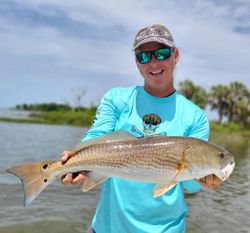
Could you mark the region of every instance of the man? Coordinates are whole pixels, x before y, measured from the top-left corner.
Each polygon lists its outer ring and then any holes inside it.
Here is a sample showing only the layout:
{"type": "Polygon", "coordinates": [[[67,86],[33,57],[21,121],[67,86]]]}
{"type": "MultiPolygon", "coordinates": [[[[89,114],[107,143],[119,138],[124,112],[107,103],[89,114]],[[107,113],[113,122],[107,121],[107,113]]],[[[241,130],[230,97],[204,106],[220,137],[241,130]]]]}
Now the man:
{"type": "MultiPolygon", "coordinates": [[[[174,136],[190,136],[199,138],[204,140],[208,140],[209,132],[209,125],[206,117],[202,110],[181,95],[175,90],[174,83],[174,71],[179,59],[179,51],[169,30],[164,25],[152,25],[139,31],[136,35],[133,47],[135,52],[136,64],[144,80],[144,87],[139,86],[127,88],[115,88],[106,93],[101,102],[96,114],[96,118],[91,128],[83,139],[86,140],[120,129],[126,130],[138,137],[143,137],[155,135],[174,136]]],[[[185,218],[187,211],[183,190],[194,192],[198,191],[202,186],[209,188],[218,187],[222,183],[216,176],[210,175],[198,181],[193,180],[191,181],[179,182],[175,187],[165,194],[158,198],[152,198],[152,190],[155,184],[142,183],[124,180],[116,178],[111,178],[103,183],[100,198],[94,218],[89,232],[106,233],[143,233],[147,232],[151,233],[182,233],[186,231],[185,218]]],[[[64,184],[79,184],[83,183],[87,174],[86,172],[80,172],[76,174],[68,174],[61,179],[64,184]]],[[[75,154],[71,151],[66,151],[62,153],[62,162],[64,163],[75,154]]]]}

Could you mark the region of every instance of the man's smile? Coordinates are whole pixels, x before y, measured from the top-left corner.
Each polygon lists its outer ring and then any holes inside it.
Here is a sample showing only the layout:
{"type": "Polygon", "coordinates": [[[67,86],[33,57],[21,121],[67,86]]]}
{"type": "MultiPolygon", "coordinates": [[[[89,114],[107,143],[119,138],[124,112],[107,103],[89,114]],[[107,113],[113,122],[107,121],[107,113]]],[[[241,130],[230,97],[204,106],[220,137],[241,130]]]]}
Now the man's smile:
{"type": "Polygon", "coordinates": [[[164,69],[160,70],[158,70],[150,71],[149,73],[154,76],[155,75],[161,75],[164,71],[164,69]]]}

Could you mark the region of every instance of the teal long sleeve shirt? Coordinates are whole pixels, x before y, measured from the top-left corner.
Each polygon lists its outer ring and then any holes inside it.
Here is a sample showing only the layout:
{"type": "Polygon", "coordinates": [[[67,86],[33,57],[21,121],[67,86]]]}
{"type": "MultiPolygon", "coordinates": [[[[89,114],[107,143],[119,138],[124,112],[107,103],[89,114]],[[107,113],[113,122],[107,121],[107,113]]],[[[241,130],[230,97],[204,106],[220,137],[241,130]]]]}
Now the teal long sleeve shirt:
{"type": "MultiPolygon", "coordinates": [[[[97,110],[96,117],[90,130],[88,131],[83,140],[87,140],[116,130],[126,130],[137,137],[142,137],[155,135],[172,136],[190,136],[199,138],[204,140],[208,140],[209,134],[209,124],[206,116],[202,110],[183,96],[177,92],[165,98],[160,98],[152,96],[145,91],[143,87],[138,86],[127,88],[115,88],[106,93],[101,102],[97,110]]],[[[201,190],[201,185],[195,180],[180,182],[170,191],[158,198],[152,198],[152,190],[155,184],[123,180],[118,178],[110,178],[103,183],[99,200],[95,215],[93,219],[92,226],[97,233],[182,233],[186,231],[185,218],[187,212],[187,208],[183,192],[184,189],[190,192],[195,192],[201,190]]]]}

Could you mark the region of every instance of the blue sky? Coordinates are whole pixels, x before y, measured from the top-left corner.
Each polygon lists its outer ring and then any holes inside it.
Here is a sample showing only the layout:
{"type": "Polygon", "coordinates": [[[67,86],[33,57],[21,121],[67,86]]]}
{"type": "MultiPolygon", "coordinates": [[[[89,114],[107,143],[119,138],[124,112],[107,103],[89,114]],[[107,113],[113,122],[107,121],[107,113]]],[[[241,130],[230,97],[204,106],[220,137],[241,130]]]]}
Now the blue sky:
{"type": "Polygon", "coordinates": [[[156,1],[146,0],[125,0],[121,1],[109,0],[104,1],[96,0],[74,0],[70,1],[48,0],[2,0],[0,6],[0,107],[12,107],[18,104],[26,103],[57,102],[68,102],[73,104],[76,93],[85,90],[85,94],[83,104],[88,105],[92,103],[97,104],[105,92],[111,88],[119,86],[143,85],[143,80],[136,67],[132,50],[132,43],[136,32],[142,27],[156,23],[163,23],[170,29],[181,52],[181,58],[175,73],[175,80],[176,84],[185,79],[190,79],[195,83],[208,89],[213,85],[221,83],[227,84],[233,81],[241,81],[250,88],[250,0],[191,0],[160,0],[156,1]]]}

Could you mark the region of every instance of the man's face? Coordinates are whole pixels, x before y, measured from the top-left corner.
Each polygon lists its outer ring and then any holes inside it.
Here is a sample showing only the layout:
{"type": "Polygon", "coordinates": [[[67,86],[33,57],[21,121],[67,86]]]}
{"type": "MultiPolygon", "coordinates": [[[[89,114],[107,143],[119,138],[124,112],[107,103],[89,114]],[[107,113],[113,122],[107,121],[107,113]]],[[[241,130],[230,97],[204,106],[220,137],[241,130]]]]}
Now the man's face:
{"type": "MultiPolygon", "coordinates": [[[[147,92],[154,96],[160,97],[164,97],[168,95],[174,91],[173,76],[175,65],[178,62],[179,56],[178,48],[174,50],[176,51],[172,51],[171,55],[168,59],[164,60],[157,60],[153,54],[151,60],[151,61],[145,64],[140,64],[136,58],[137,65],[141,73],[144,78],[144,87],[147,92]]],[[[140,46],[136,51],[136,53],[140,52],[149,51],[153,51],[165,47],[161,44],[156,42],[150,42],[140,46]]]]}

